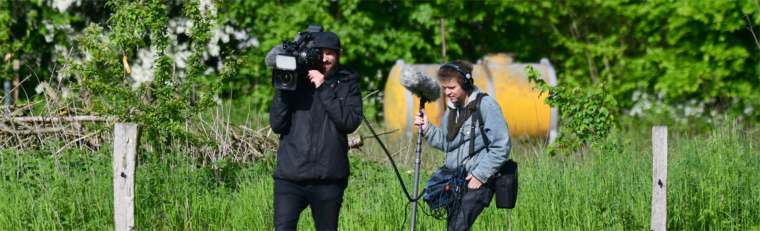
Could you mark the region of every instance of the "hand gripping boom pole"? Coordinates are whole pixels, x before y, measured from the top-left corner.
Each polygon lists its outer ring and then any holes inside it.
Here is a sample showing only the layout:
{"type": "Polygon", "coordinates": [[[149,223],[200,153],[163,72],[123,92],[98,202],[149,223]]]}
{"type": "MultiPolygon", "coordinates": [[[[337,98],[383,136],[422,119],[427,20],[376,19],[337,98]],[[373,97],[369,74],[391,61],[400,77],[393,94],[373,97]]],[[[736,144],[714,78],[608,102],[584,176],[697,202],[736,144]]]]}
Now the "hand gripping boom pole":
{"type": "MultiPolygon", "coordinates": [[[[425,102],[435,102],[441,95],[441,85],[437,80],[418,69],[412,66],[404,66],[399,76],[399,83],[403,86],[410,92],[420,98],[420,113],[424,108],[425,102]]],[[[415,163],[414,186],[413,195],[418,195],[419,187],[419,172],[421,161],[420,159],[421,153],[422,126],[418,126],[418,131],[415,163]]],[[[417,201],[419,197],[411,199],[412,203],[411,230],[415,230],[417,210],[417,201]]]]}
{"type": "MultiPolygon", "coordinates": [[[[421,147],[422,141],[421,143],[422,133],[422,124],[418,128],[418,134],[417,141],[415,162],[414,179],[413,195],[418,195],[419,185],[419,176],[421,160],[421,147]]],[[[411,223],[410,227],[412,231],[415,230],[417,210],[417,200],[414,200],[412,203],[411,223]]],[[[426,100],[424,97],[420,99],[420,113],[422,113],[426,100]]]]}

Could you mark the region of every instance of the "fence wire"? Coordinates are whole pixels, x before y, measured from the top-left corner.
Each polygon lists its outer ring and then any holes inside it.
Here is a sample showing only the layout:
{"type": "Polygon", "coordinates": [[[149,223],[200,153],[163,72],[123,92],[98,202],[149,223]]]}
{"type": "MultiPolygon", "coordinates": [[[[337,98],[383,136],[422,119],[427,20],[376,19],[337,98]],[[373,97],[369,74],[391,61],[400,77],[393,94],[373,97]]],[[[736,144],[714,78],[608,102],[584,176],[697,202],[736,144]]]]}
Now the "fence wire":
{"type": "MultiPolygon", "coordinates": [[[[139,175],[135,176],[135,180],[156,178],[163,179],[200,179],[210,181],[214,180],[221,181],[227,180],[246,181],[273,181],[274,179],[270,177],[263,178],[261,177],[206,177],[198,176],[176,175],[139,175]]],[[[89,178],[106,178],[121,177],[113,174],[27,174],[11,175],[7,174],[3,175],[4,179],[21,179],[25,177],[51,178],[60,177],[89,178]]],[[[564,182],[542,181],[520,181],[519,184],[548,185],[562,185],[585,184],[589,185],[602,184],[638,185],[646,186],[647,185],[656,184],[653,182],[637,182],[615,181],[601,181],[595,182],[591,181],[579,182],[564,182]]],[[[674,181],[676,182],[667,182],[666,185],[681,185],[704,186],[743,188],[760,188],[760,185],[741,185],[719,184],[706,183],[680,182],[674,181]]],[[[355,179],[349,179],[349,182],[376,182],[380,183],[399,182],[395,179],[375,180],[355,179]]]]}

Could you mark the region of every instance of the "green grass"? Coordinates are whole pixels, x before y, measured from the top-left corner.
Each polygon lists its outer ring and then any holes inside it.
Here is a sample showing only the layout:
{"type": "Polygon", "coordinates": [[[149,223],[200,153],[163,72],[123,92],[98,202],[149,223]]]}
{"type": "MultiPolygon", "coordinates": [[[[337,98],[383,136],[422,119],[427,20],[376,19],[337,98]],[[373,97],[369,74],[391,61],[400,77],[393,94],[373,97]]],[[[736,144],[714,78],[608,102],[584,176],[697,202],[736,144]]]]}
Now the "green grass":
{"type": "MultiPolygon", "coordinates": [[[[568,157],[549,157],[539,146],[526,141],[515,141],[512,156],[520,165],[520,188],[517,208],[509,211],[488,207],[475,223],[474,230],[536,230],[649,229],[652,163],[650,133],[625,132],[619,136],[621,146],[585,150],[568,157]]],[[[196,167],[192,160],[177,152],[170,158],[157,163],[141,163],[137,171],[135,209],[137,230],[167,229],[172,230],[272,230],[272,197],[274,156],[270,155],[254,163],[241,164],[218,162],[214,166],[196,167]]],[[[756,134],[734,126],[724,126],[699,135],[672,133],[669,145],[668,228],[672,230],[760,230],[760,158],[756,134]]],[[[44,150],[21,152],[1,151],[0,157],[0,230],[100,230],[113,228],[113,188],[110,147],[95,153],[85,153],[75,150],[67,151],[55,158],[50,157],[55,150],[44,150]]],[[[340,218],[340,228],[344,230],[400,230],[403,224],[408,230],[406,199],[391,169],[374,141],[368,141],[363,151],[352,150],[352,174],[340,218]]],[[[406,172],[412,168],[414,148],[411,139],[384,137],[396,158],[405,160],[401,170],[411,191],[412,174],[406,172]]],[[[441,154],[426,147],[423,180],[441,163],[441,154]]],[[[445,230],[445,223],[420,214],[418,221],[419,230],[445,230]]],[[[302,213],[299,230],[313,230],[310,209],[302,213]]]]}

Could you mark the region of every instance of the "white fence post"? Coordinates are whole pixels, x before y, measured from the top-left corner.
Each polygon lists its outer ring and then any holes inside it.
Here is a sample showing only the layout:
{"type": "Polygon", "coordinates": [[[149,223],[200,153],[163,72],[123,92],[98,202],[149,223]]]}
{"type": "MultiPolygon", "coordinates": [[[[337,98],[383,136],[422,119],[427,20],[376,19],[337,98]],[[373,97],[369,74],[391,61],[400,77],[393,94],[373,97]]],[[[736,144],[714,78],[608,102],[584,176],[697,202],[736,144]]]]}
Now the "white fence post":
{"type": "Polygon", "coordinates": [[[667,126],[654,126],[652,132],[653,156],[653,179],[652,200],[651,223],[651,230],[656,231],[663,231],[667,229],[667,182],[668,152],[667,153],[668,143],[667,139],[668,131],[667,126]]]}
{"type": "Polygon", "coordinates": [[[114,170],[113,174],[114,190],[114,211],[115,231],[130,231],[134,226],[134,179],[136,155],[136,150],[138,146],[139,128],[139,124],[123,123],[116,123],[114,131],[114,145],[113,166],[114,170]]]}

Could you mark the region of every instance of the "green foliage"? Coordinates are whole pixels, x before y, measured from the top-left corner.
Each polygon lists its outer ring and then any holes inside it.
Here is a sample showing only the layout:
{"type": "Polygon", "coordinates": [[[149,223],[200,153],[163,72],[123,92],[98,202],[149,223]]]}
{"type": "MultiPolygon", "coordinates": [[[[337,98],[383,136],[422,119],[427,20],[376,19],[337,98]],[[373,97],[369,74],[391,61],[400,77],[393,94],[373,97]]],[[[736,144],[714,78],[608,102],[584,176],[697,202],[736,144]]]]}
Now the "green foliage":
{"type": "Polygon", "coordinates": [[[748,90],[760,84],[757,77],[759,56],[751,54],[757,51],[742,14],[750,14],[754,24],[758,23],[756,3],[748,1],[661,1],[640,2],[628,1],[574,1],[546,3],[533,9],[546,12],[547,22],[552,29],[551,37],[555,42],[553,46],[568,51],[554,56],[566,70],[559,77],[575,86],[590,86],[607,81],[611,94],[626,108],[633,106],[637,100],[634,95],[641,93],[660,96],[664,104],[684,103],[693,98],[708,103],[707,108],[727,109],[742,114],[745,103],[756,104],[749,99],[758,94],[748,90]],[[726,102],[732,98],[739,98],[744,102],[732,103],[726,102]]]}
{"type": "Polygon", "coordinates": [[[361,83],[364,91],[380,89],[396,59],[403,59],[408,63],[438,63],[442,62],[440,19],[444,18],[446,36],[447,60],[461,59],[476,61],[489,53],[512,52],[518,62],[535,62],[547,56],[557,70],[558,80],[570,87],[592,88],[605,81],[610,94],[619,102],[618,107],[625,109],[633,107],[639,99],[634,99],[634,94],[662,95],[663,104],[680,104],[695,99],[706,103],[706,108],[717,108],[756,119],[760,110],[744,113],[747,107],[760,108],[754,88],[760,87],[758,75],[760,59],[757,48],[742,16],[748,13],[754,26],[760,24],[756,4],[751,1],[670,1],[664,0],[642,1],[465,1],[371,1],[341,0],[336,1],[226,1],[220,9],[227,23],[246,31],[259,42],[248,50],[251,65],[241,68],[241,74],[235,81],[235,92],[254,95],[258,101],[257,105],[267,105],[271,95],[270,68],[266,67],[263,60],[266,53],[283,39],[290,39],[309,24],[321,24],[340,35],[344,46],[343,63],[356,69],[367,78],[361,83]],[[734,98],[741,99],[736,103],[731,103],[734,98]]]}
{"type": "MultiPolygon", "coordinates": [[[[348,66],[358,71],[362,78],[360,84],[364,93],[382,89],[389,71],[397,59],[404,59],[406,63],[429,62],[437,62],[440,58],[439,42],[434,39],[438,33],[437,18],[432,18],[434,11],[430,3],[422,4],[428,7],[417,7],[411,2],[374,2],[350,0],[343,1],[227,1],[220,6],[221,20],[229,19],[231,24],[237,28],[241,28],[258,41],[258,45],[250,47],[244,52],[248,55],[249,65],[240,68],[240,75],[235,79],[234,92],[244,95],[251,94],[254,99],[254,104],[259,106],[258,110],[266,112],[274,90],[271,86],[271,68],[265,65],[264,58],[273,47],[282,43],[282,39],[292,40],[297,32],[305,30],[308,25],[318,24],[324,26],[326,30],[335,32],[340,36],[344,55],[340,61],[342,65],[348,66]]],[[[381,107],[378,94],[364,101],[365,114],[371,118],[375,116],[381,107]]]]}
{"type": "Polygon", "coordinates": [[[56,29],[81,20],[78,16],[65,12],[55,11],[46,0],[29,0],[27,1],[0,1],[0,81],[10,80],[14,74],[11,69],[12,60],[19,59],[21,63],[20,75],[25,76],[32,74],[32,71],[42,77],[50,75],[51,71],[47,69],[52,67],[59,52],[55,51],[56,45],[65,46],[70,44],[66,36],[68,31],[56,29]],[[11,55],[10,60],[5,60],[7,54],[11,55]],[[30,69],[24,65],[29,65],[30,69]]]}
{"type": "MultiPolygon", "coordinates": [[[[468,1],[464,0],[436,1],[373,1],[339,0],[335,1],[220,1],[217,22],[248,34],[245,41],[233,39],[220,45],[226,50],[238,48],[230,59],[241,57],[249,64],[238,68],[239,73],[228,78],[229,84],[223,84],[221,95],[235,98],[250,97],[255,110],[266,113],[273,90],[271,86],[271,68],[264,65],[264,56],[272,47],[281,43],[281,39],[291,39],[310,24],[320,24],[340,35],[345,49],[342,63],[359,71],[362,77],[361,87],[366,92],[382,89],[387,76],[396,59],[404,59],[406,63],[440,63],[442,59],[440,22],[444,18],[447,60],[461,59],[475,61],[489,53],[512,52],[518,62],[534,62],[548,56],[556,69],[559,81],[570,87],[592,88],[605,81],[609,91],[618,102],[621,114],[645,100],[635,96],[644,94],[656,96],[663,105],[680,105],[696,100],[705,108],[748,118],[760,118],[760,94],[752,90],[760,86],[760,57],[743,15],[747,14],[754,27],[760,24],[756,3],[751,1],[677,1],[659,0],[645,1],[468,1]]],[[[81,1],[82,6],[72,6],[65,12],[56,12],[46,0],[4,1],[0,4],[0,51],[10,51],[33,69],[43,79],[62,65],[54,63],[61,51],[76,45],[69,37],[82,31],[92,22],[103,25],[116,8],[102,6],[109,1],[81,1]],[[56,29],[51,43],[45,39],[50,22],[56,29]]],[[[123,33],[122,49],[131,60],[138,41],[142,32],[144,45],[156,46],[145,39],[145,31],[137,27],[137,33],[123,33]]],[[[379,94],[365,101],[365,110],[371,116],[380,110],[379,94]]],[[[201,82],[216,80],[224,66],[218,66],[216,72],[198,77],[201,82]]],[[[226,57],[207,57],[189,66],[204,63],[214,65],[218,60],[227,61],[226,57]]],[[[9,79],[7,62],[0,60],[0,79],[9,79]]],[[[167,10],[170,17],[180,17],[173,8],[177,3],[170,1],[167,10]]],[[[21,77],[33,74],[28,69],[22,68],[21,77]]],[[[698,115],[713,113],[708,109],[698,115]]],[[[187,38],[178,35],[177,41],[187,38]]]]}
{"type": "Polygon", "coordinates": [[[549,96],[543,101],[549,106],[559,109],[562,127],[559,135],[554,146],[550,147],[549,152],[553,157],[560,149],[568,148],[577,149],[585,147],[587,144],[606,141],[611,134],[611,130],[615,127],[614,120],[615,118],[611,110],[617,106],[617,102],[608,91],[604,82],[600,84],[598,88],[592,91],[583,91],[578,87],[568,90],[562,85],[550,86],[542,79],[540,79],[540,72],[533,69],[533,66],[526,66],[526,72],[529,82],[533,81],[536,85],[532,88],[541,90],[539,97],[546,92],[549,96]]]}
{"type": "Polygon", "coordinates": [[[143,138],[153,144],[168,144],[170,140],[189,138],[191,142],[199,141],[198,136],[185,131],[186,123],[189,117],[215,105],[216,92],[224,80],[236,74],[235,67],[243,60],[231,60],[226,62],[220,77],[196,91],[196,86],[201,85],[199,78],[207,68],[201,61],[201,56],[211,36],[210,29],[215,19],[211,13],[212,9],[200,9],[200,4],[196,1],[187,2],[183,9],[184,15],[194,22],[189,34],[192,43],[189,49],[191,55],[188,60],[188,68],[184,76],[177,73],[175,61],[171,58],[168,49],[170,42],[167,29],[168,20],[166,2],[161,0],[139,1],[114,0],[106,4],[115,11],[107,23],[108,30],[94,24],[87,28],[77,39],[80,49],[87,58],[83,62],[71,61],[69,72],[80,77],[87,91],[93,94],[91,106],[94,112],[106,116],[116,116],[120,121],[139,123],[143,125],[143,138]],[[156,50],[152,81],[139,83],[130,77],[123,62],[126,57],[132,57],[138,48],[149,47],[156,50]]]}
{"type": "MultiPolygon", "coordinates": [[[[290,39],[310,24],[321,24],[340,35],[344,46],[342,63],[355,69],[362,75],[362,91],[382,90],[387,76],[396,59],[403,59],[408,63],[438,63],[442,62],[440,19],[444,18],[447,60],[461,59],[476,61],[489,53],[512,52],[518,62],[535,62],[543,57],[548,57],[557,70],[558,79],[569,87],[590,88],[606,81],[610,94],[618,100],[621,113],[645,101],[636,95],[656,95],[663,105],[683,104],[696,100],[705,108],[748,118],[760,118],[760,94],[752,90],[760,86],[760,57],[743,15],[747,14],[754,27],[760,24],[756,3],[751,1],[670,1],[666,0],[638,1],[468,1],[464,0],[436,1],[373,1],[340,0],[336,1],[220,1],[217,22],[248,34],[247,41],[232,40],[222,44],[223,49],[248,47],[233,54],[230,60],[244,55],[248,65],[238,67],[239,74],[228,76],[229,84],[220,85],[222,96],[250,97],[255,110],[266,113],[273,90],[271,86],[271,68],[264,66],[264,55],[282,39],[290,39]]],[[[64,13],[51,8],[48,0],[0,1],[0,50],[4,54],[9,51],[33,69],[22,68],[21,76],[29,76],[34,70],[42,80],[55,68],[63,66],[55,62],[61,54],[77,43],[69,37],[82,31],[92,22],[103,25],[116,8],[102,6],[111,1],[81,1],[82,6],[71,6],[64,13]],[[45,36],[51,32],[46,25],[54,25],[53,39],[49,43],[45,36]]],[[[123,33],[122,46],[130,60],[137,44],[130,46],[142,33],[144,46],[153,45],[145,39],[145,31],[136,27],[132,33],[123,33]]],[[[365,101],[365,108],[370,116],[380,110],[379,95],[365,101]]],[[[0,80],[10,78],[8,63],[0,59],[0,80]]],[[[203,82],[216,80],[224,67],[218,66],[216,72],[197,78],[203,82]]],[[[228,61],[223,57],[209,57],[188,65],[215,64],[217,60],[228,61]]],[[[177,3],[170,1],[167,10],[170,17],[178,17],[177,10],[171,10],[177,3]]],[[[708,109],[698,115],[713,113],[708,109]]]]}

